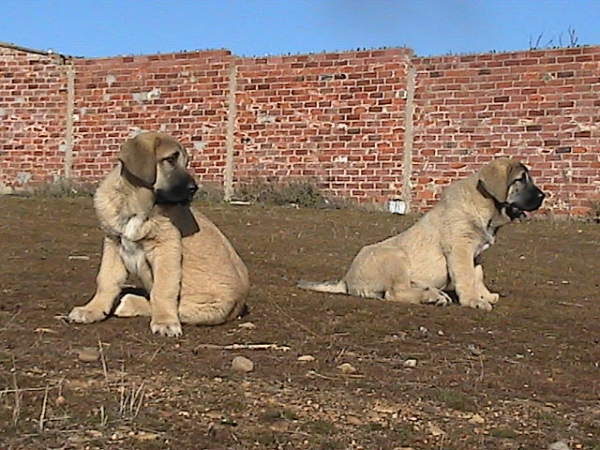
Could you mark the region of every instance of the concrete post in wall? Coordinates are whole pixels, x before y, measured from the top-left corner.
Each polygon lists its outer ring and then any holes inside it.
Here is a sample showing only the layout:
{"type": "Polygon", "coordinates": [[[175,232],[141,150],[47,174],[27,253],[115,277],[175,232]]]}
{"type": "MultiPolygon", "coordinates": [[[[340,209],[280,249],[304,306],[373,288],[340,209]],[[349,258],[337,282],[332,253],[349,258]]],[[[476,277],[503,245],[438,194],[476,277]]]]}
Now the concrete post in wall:
{"type": "Polygon", "coordinates": [[[414,97],[415,91],[416,71],[414,66],[409,65],[407,71],[407,94],[405,106],[405,129],[404,140],[403,171],[402,196],[405,203],[405,213],[411,212],[412,188],[411,184],[412,164],[414,133],[413,123],[414,119],[414,97]]]}
{"type": "Polygon", "coordinates": [[[226,146],[226,156],[224,192],[224,200],[228,202],[232,200],[234,193],[233,185],[234,163],[235,137],[235,124],[237,112],[236,100],[237,82],[237,71],[236,58],[233,56],[229,72],[229,77],[227,115],[226,146]]]}
{"type": "Polygon", "coordinates": [[[74,115],[75,83],[75,71],[72,64],[66,63],[67,87],[66,121],[65,133],[64,156],[64,177],[67,179],[71,179],[73,175],[73,153],[74,115]]]}

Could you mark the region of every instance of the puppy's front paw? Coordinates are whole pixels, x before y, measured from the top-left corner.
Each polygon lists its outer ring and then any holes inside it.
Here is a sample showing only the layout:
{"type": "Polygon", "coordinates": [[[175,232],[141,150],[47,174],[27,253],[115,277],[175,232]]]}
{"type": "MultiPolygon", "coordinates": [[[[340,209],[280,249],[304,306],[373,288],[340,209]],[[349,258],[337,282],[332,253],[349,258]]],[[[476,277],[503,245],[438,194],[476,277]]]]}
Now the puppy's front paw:
{"type": "Polygon", "coordinates": [[[136,241],[141,239],[145,236],[142,228],[147,218],[143,214],[139,214],[131,217],[127,222],[123,232],[123,237],[131,241],[136,241]]]}
{"type": "Polygon", "coordinates": [[[491,293],[491,292],[487,294],[482,296],[482,300],[489,303],[493,305],[497,303],[499,300],[500,295],[497,293],[491,293]]]}
{"type": "Polygon", "coordinates": [[[181,325],[178,321],[174,322],[158,321],[152,321],[150,325],[151,330],[154,334],[158,334],[163,336],[172,337],[178,337],[182,335],[182,329],[181,325]]]}
{"type": "Polygon", "coordinates": [[[460,304],[463,306],[471,307],[471,308],[484,310],[485,311],[490,311],[494,308],[490,302],[483,299],[478,299],[466,300],[460,299],[460,304]]]}
{"type": "Polygon", "coordinates": [[[103,320],[107,317],[107,313],[101,310],[96,310],[89,308],[85,306],[81,306],[73,308],[69,314],[68,318],[70,322],[79,323],[91,323],[103,320]]]}

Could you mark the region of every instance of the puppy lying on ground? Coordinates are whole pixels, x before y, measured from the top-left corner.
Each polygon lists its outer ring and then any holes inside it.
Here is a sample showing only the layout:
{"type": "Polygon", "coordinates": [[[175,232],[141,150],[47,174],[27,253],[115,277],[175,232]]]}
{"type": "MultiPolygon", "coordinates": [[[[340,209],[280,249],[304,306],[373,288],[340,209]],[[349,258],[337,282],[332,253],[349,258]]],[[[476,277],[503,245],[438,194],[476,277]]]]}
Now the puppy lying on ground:
{"type": "Polygon", "coordinates": [[[445,290],[455,291],[461,305],[490,311],[499,298],[499,294],[490,292],[484,284],[480,254],[494,243],[496,233],[499,228],[540,208],[545,195],[533,182],[526,167],[517,160],[500,157],[467,178],[455,182],[448,187],[440,201],[413,226],[404,232],[381,242],[363,247],[355,258],[345,276],[340,281],[328,282],[299,281],[298,286],[304,289],[333,293],[339,293],[408,303],[446,305],[452,301],[445,290]]]}
{"type": "Polygon", "coordinates": [[[188,154],[176,140],[162,133],[148,132],[126,141],[120,152],[120,163],[103,181],[95,193],[94,204],[102,228],[106,233],[95,295],[85,306],[75,307],[68,316],[72,322],[89,323],[104,320],[112,311],[117,316],[151,316],[151,332],[169,336],[182,335],[181,323],[205,325],[217,325],[236,318],[243,310],[249,285],[247,269],[227,239],[208,218],[190,208],[190,202],[198,187],[186,169],[188,154]],[[117,303],[129,274],[136,277],[149,295],[149,300],[142,295],[125,294],[117,303]]]}

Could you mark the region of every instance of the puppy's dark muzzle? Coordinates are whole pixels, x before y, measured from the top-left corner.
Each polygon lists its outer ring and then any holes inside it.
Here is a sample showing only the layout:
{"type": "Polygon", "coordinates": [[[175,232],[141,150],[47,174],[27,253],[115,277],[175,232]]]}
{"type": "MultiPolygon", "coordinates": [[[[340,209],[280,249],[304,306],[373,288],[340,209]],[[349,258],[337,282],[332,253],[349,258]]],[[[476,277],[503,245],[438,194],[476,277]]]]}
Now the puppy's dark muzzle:
{"type": "Polygon", "coordinates": [[[541,206],[543,201],[546,196],[543,191],[536,187],[534,187],[529,191],[525,200],[522,205],[519,205],[521,210],[528,211],[534,211],[538,210],[541,206]]]}
{"type": "Polygon", "coordinates": [[[528,213],[538,210],[541,206],[546,195],[537,187],[533,186],[526,191],[515,201],[506,206],[506,212],[512,220],[530,216],[528,213]]]}
{"type": "Polygon", "coordinates": [[[156,203],[169,203],[173,204],[180,203],[187,203],[191,202],[195,194],[198,190],[198,186],[192,177],[190,175],[181,178],[178,183],[174,184],[167,189],[160,189],[156,191],[156,203]]]}

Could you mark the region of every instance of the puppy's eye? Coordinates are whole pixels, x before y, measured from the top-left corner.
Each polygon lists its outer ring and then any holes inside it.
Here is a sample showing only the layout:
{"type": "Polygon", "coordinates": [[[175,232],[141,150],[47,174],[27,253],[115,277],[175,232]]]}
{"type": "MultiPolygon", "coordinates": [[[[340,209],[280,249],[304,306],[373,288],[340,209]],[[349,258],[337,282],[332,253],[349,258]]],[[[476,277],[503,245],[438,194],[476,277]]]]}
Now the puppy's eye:
{"type": "Polygon", "coordinates": [[[514,182],[526,183],[527,181],[527,173],[524,172],[520,177],[514,180],[514,182]]]}
{"type": "Polygon", "coordinates": [[[175,153],[163,159],[163,161],[164,161],[172,165],[174,165],[177,163],[178,159],[179,153],[175,153]]]}

